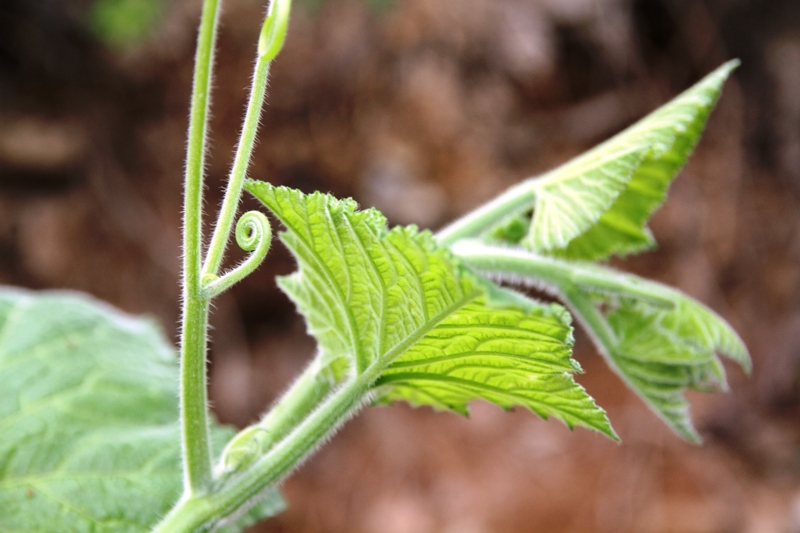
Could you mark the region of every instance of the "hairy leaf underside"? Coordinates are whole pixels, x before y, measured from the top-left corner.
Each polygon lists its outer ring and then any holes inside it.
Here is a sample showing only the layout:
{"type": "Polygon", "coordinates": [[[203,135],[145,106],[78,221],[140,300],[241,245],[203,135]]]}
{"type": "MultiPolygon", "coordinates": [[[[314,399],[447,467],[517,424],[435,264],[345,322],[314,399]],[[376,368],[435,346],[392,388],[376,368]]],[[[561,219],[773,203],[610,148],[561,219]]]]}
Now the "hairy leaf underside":
{"type": "Polygon", "coordinates": [[[655,243],[646,221],[664,201],[670,184],[687,160],[701,136],[710,113],[718,99],[724,82],[739,62],[731,60],[678,97],[611,139],[540,178],[531,180],[530,185],[533,192],[532,219],[525,233],[520,235],[518,215],[512,216],[504,225],[516,227],[517,231],[494,231],[493,237],[513,238],[512,242],[537,252],[573,259],[595,260],[638,252],[653,247],[655,243]]]}
{"type": "MultiPolygon", "coordinates": [[[[672,428],[683,437],[693,442],[700,442],[701,438],[693,426],[685,394],[687,390],[709,391],[719,389],[728,390],[725,372],[718,354],[723,355],[738,363],[749,373],[751,365],[747,349],[735,331],[720,317],[707,307],[674,289],[630,275],[621,274],[600,266],[582,265],[581,269],[591,269],[599,277],[605,275],[624,282],[612,291],[607,288],[598,291],[586,284],[579,290],[564,291],[567,301],[591,306],[601,318],[599,327],[607,327],[610,333],[606,336],[596,330],[591,321],[584,320],[599,348],[634,391],[672,428]],[[625,281],[631,287],[625,290],[625,281]]],[[[585,305],[573,306],[580,318],[585,305]]]]}

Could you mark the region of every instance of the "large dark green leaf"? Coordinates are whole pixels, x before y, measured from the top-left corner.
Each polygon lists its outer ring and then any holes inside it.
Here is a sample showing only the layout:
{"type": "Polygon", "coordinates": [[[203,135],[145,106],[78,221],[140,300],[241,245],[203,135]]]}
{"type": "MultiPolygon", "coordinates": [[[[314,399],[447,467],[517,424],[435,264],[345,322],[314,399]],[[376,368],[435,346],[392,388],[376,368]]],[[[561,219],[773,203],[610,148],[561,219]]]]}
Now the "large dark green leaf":
{"type": "MultiPolygon", "coordinates": [[[[88,297],[74,293],[54,292],[37,294],[19,290],[0,289],[0,498],[0,532],[146,532],[165,514],[180,495],[182,484],[177,396],[178,371],[175,351],[152,321],[130,317],[88,297]]],[[[219,446],[233,433],[216,425],[213,434],[219,446]]],[[[261,511],[281,511],[280,495],[270,496],[271,508],[261,511]]]]}

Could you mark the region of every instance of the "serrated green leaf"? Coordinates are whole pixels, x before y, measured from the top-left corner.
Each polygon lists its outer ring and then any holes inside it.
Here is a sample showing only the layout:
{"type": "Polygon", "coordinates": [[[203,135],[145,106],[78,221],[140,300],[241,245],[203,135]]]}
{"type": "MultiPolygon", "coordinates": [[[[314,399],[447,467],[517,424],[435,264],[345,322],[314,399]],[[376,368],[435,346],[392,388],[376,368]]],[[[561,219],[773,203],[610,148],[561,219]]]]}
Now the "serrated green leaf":
{"type": "Polygon", "coordinates": [[[376,390],[383,402],[398,399],[465,412],[467,402],[481,397],[505,407],[524,405],[543,416],[553,415],[571,426],[582,425],[615,437],[604,413],[571,377],[577,368],[570,357],[571,331],[566,312],[561,308],[540,305],[493,286],[460,265],[447,249],[438,248],[429,232],[419,232],[413,227],[387,228],[385,218],[374,208],[359,212],[353,200],[339,200],[322,193],[309,194],[250,180],[245,187],[267,206],[288,229],[280,238],[298,259],[299,271],[278,281],[306,318],[309,332],[318,339],[321,365],[331,365],[337,380],[370,369],[379,369],[376,390]],[[398,369],[429,357],[453,354],[463,351],[466,362],[429,361],[416,366],[428,370],[428,380],[399,378],[398,369]],[[439,393],[448,379],[448,396],[439,393]],[[506,378],[499,377],[501,372],[509,372],[506,378]]]}
{"type": "MultiPolygon", "coordinates": [[[[148,532],[179,497],[182,485],[177,397],[178,371],[174,350],[151,321],[132,318],[85,296],[65,292],[36,294],[19,290],[0,289],[0,370],[3,376],[0,403],[0,531],[39,532],[47,531],[148,532]]],[[[218,448],[232,435],[232,431],[216,426],[212,432],[218,448]]],[[[281,496],[274,494],[269,498],[276,506],[281,496]]]]}
{"type": "Polygon", "coordinates": [[[377,382],[378,386],[387,389],[380,401],[404,400],[414,405],[430,405],[437,409],[448,409],[467,415],[469,402],[480,398],[507,409],[517,405],[524,405],[545,419],[551,414],[557,414],[569,427],[586,424],[586,412],[594,412],[593,427],[605,427],[605,416],[593,408],[583,389],[576,386],[570,374],[581,369],[569,356],[572,343],[571,318],[560,305],[547,306],[528,300],[526,313],[522,311],[518,300],[504,308],[498,301],[488,308],[484,303],[468,305],[392,363],[377,382]]]}
{"type": "Polygon", "coordinates": [[[670,102],[606,142],[531,183],[534,199],[532,224],[526,237],[516,242],[534,251],[574,259],[604,259],[614,254],[628,254],[652,247],[655,241],[646,226],[648,219],[663,202],[670,184],[685,163],[700,138],[708,117],[718,98],[723,84],[738,62],[730,61],[670,102]]]}
{"type": "Polygon", "coordinates": [[[678,291],[662,285],[593,265],[580,265],[581,269],[591,269],[599,278],[606,273],[617,281],[629,277],[630,289],[626,291],[621,284],[614,292],[605,287],[600,291],[593,291],[590,285],[583,285],[580,292],[574,291],[565,294],[578,314],[592,313],[601,319],[599,323],[590,317],[582,316],[584,322],[593,332],[593,337],[610,363],[655,412],[680,435],[695,443],[701,439],[692,425],[688,403],[683,395],[687,389],[706,391],[718,388],[727,389],[725,373],[718,355],[723,355],[735,361],[749,372],[751,364],[748,352],[738,335],[722,318],[702,304],[678,291]],[[658,303],[654,304],[653,294],[660,296],[658,303]],[[644,298],[639,297],[642,291],[650,294],[644,298]],[[664,301],[672,301],[671,307],[663,305],[664,301]],[[610,334],[600,331],[607,328],[610,334]]]}

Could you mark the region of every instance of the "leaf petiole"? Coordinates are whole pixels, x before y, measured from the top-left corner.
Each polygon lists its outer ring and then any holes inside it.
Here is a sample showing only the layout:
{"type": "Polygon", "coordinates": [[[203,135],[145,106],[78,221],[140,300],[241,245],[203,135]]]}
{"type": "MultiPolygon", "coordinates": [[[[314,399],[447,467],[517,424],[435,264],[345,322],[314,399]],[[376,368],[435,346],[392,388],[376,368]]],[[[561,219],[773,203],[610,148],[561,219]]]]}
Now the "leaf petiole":
{"type": "Polygon", "coordinates": [[[462,239],[475,237],[502,220],[529,208],[535,198],[535,188],[533,179],[527,179],[509,189],[491,201],[455,221],[439,231],[435,237],[439,245],[450,246],[462,239]]]}
{"type": "Polygon", "coordinates": [[[248,503],[255,503],[258,496],[284,478],[329,435],[336,431],[363,403],[372,384],[380,374],[382,366],[373,364],[366,372],[347,381],[330,395],[284,438],[242,472],[229,478],[211,494],[180,501],[153,533],[174,533],[192,531],[210,531],[232,513],[244,511],[248,503]]]}
{"type": "MultiPolygon", "coordinates": [[[[252,442],[243,442],[244,446],[254,451],[256,455],[262,455],[270,450],[274,444],[286,436],[311,412],[315,409],[330,392],[334,385],[334,380],[326,375],[326,370],[320,366],[317,359],[311,363],[294,383],[258,423],[242,430],[239,435],[249,432],[255,437],[252,442]],[[258,446],[252,446],[254,441],[258,446]],[[252,432],[255,428],[259,432],[252,432]]],[[[217,470],[223,477],[247,467],[254,457],[242,457],[242,453],[230,444],[223,453],[217,470]]]]}
{"type": "Polygon", "coordinates": [[[451,250],[468,264],[477,270],[501,277],[507,276],[512,280],[535,286],[544,286],[561,294],[577,289],[586,292],[595,292],[610,293],[643,301],[657,307],[671,308],[675,305],[670,291],[661,288],[657,283],[649,281],[645,283],[635,276],[605,268],[601,269],[589,264],[570,262],[519,249],[486,245],[476,240],[462,240],[452,245],[451,250]]]}

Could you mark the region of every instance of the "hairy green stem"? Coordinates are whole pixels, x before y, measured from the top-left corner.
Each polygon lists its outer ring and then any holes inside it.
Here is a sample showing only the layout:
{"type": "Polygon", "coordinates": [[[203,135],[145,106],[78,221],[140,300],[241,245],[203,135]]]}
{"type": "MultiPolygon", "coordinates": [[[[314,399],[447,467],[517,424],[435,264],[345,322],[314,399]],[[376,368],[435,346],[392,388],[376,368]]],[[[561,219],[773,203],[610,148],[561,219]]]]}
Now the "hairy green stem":
{"type": "Polygon", "coordinates": [[[512,187],[494,199],[448,225],[436,234],[436,238],[439,244],[449,246],[460,240],[474,237],[489,229],[495,224],[509,216],[524,210],[532,205],[535,195],[532,179],[528,179],[512,187]]]}
{"type": "Polygon", "coordinates": [[[242,131],[222,205],[203,267],[203,278],[217,276],[229,240],[233,223],[238,207],[246,175],[250,162],[265,98],[271,61],[264,56],[259,55],[255,67],[250,96],[242,131]]]}
{"type": "Polygon", "coordinates": [[[453,253],[477,270],[494,274],[513,276],[537,284],[543,283],[552,288],[567,288],[573,284],[571,265],[561,264],[562,262],[533,253],[525,252],[514,249],[495,246],[485,245],[478,240],[459,240],[450,247],[453,253]]]}
{"type": "Polygon", "coordinates": [[[275,405],[259,422],[244,429],[231,440],[223,452],[217,471],[220,479],[225,479],[251,465],[256,458],[268,452],[273,446],[287,435],[309,415],[330,392],[335,383],[314,360],[275,405]]]}
{"type": "Polygon", "coordinates": [[[181,501],[156,529],[153,533],[178,533],[211,531],[223,519],[252,503],[262,494],[272,487],[287,475],[360,407],[372,384],[381,372],[381,365],[373,365],[363,374],[353,378],[331,394],[327,399],[282,440],[274,445],[271,450],[240,474],[231,477],[212,493],[181,501]]]}
{"type": "MultiPolygon", "coordinates": [[[[189,128],[184,191],[183,262],[180,405],[182,450],[184,477],[184,494],[170,517],[157,527],[158,531],[196,531],[247,504],[256,494],[232,503],[225,483],[229,478],[213,480],[210,447],[206,381],[206,355],[209,306],[210,300],[248,275],[262,262],[268,251],[271,239],[271,230],[266,216],[257,212],[246,213],[237,224],[236,238],[240,246],[252,254],[244,262],[222,276],[217,276],[230,235],[254,145],[266,92],[271,61],[279,52],[285,39],[292,0],[273,0],[262,30],[249,101],[240,139],[223,202],[204,264],[202,260],[202,197],[212,71],[221,0],[204,0],[196,53],[189,128]],[[220,499],[226,502],[225,511],[218,509],[212,504],[220,499]],[[210,502],[213,514],[206,514],[210,502]]],[[[313,388],[310,377],[291,390],[287,401],[265,418],[265,423],[276,428],[275,439],[291,437],[290,432],[321,400],[330,390],[330,386],[313,388]]],[[[338,423],[335,408],[326,425],[316,426],[302,434],[312,446],[319,431],[329,431],[338,423]]],[[[295,463],[283,462],[285,470],[295,463]]],[[[332,394],[332,400],[342,395],[332,394]]]]}
{"type": "Polygon", "coordinates": [[[193,494],[204,493],[210,485],[212,471],[209,432],[209,415],[207,409],[207,392],[206,387],[207,375],[205,358],[208,315],[205,299],[190,296],[184,301],[183,326],[181,338],[181,366],[180,411],[182,430],[182,448],[184,468],[184,491],[193,494]]]}
{"type": "Polygon", "coordinates": [[[184,490],[186,494],[198,494],[206,491],[211,482],[211,458],[209,442],[209,423],[207,409],[206,374],[206,360],[207,302],[201,293],[201,262],[203,173],[207,141],[208,115],[213,62],[219,13],[219,0],[204,0],[197,47],[191,104],[185,179],[183,238],[183,302],[181,338],[181,372],[180,397],[182,436],[182,452],[184,472],[184,490]]]}
{"type": "Polygon", "coordinates": [[[327,377],[325,372],[313,361],[275,405],[262,419],[258,424],[261,428],[266,428],[270,434],[270,444],[283,438],[303,420],[329,393],[333,385],[332,378],[327,377]]]}
{"type": "Polygon", "coordinates": [[[252,153],[266,91],[270,62],[281,49],[286,33],[291,0],[273,0],[263,28],[247,112],[224,200],[212,238],[206,262],[202,264],[202,212],[203,178],[207,140],[211,79],[221,0],[204,0],[196,53],[186,160],[183,241],[183,264],[180,403],[184,476],[184,501],[195,501],[198,496],[208,493],[212,483],[212,475],[206,383],[207,379],[206,358],[209,300],[252,272],[267,255],[271,238],[269,223],[262,213],[247,213],[237,226],[237,240],[242,248],[253,253],[246,261],[221,277],[217,276],[237,209],[245,176],[252,153]]]}
{"type": "Polygon", "coordinates": [[[643,283],[637,277],[606,268],[602,269],[590,264],[586,265],[543,256],[532,252],[496,246],[486,245],[474,240],[463,240],[454,244],[450,249],[468,264],[478,270],[496,275],[507,276],[536,285],[543,284],[562,293],[576,288],[587,290],[633,295],[652,304],[668,308],[674,306],[673,298],[667,289],[661,290],[659,285],[654,282],[643,283]]]}

